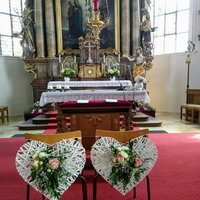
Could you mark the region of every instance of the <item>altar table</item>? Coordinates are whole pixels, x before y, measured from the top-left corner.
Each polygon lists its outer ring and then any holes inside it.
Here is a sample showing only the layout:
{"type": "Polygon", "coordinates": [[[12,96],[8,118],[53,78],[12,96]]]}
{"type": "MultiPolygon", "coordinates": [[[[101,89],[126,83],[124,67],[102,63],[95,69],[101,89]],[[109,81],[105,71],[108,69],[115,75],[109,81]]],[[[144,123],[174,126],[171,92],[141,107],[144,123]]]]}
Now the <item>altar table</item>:
{"type": "Polygon", "coordinates": [[[113,99],[129,101],[135,101],[139,100],[143,102],[148,104],[150,102],[150,98],[149,97],[146,90],[126,90],[120,91],[108,89],[106,90],[70,90],[66,92],[58,92],[60,91],[52,92],[43,92],[40,99],[40,106],[43,106],[49,103],[55,103],[71,101],[85,100],[96,101],[104,100],[109,99],[113,99]]]}
{"type": "Polygon", "coordinates": [[[48,84],[48,86],[57,87],[55,86],[61,85],[61,87],[68,86],[71,88],[104,88],[121,87],[119,86],[126,87],[130,87],[132,86],[132,82],[129,80],[119,80],[113,81],[107,80],[105,81],[67,81],[50,81],[48,84]]]}
{"type": "Polygon", "coordinates": [[[119,131],[120,127],[120,116],[124,116],[124,125],[125,130],[132,130],[132,105],[130,102],[126,101],[109,102],[103,101],[90,101],[87,103],[78,103],[75,101],[69,101],[71,102],[66,102],[59,104],[58,110],[58,114],[57,118],[58,120],[57,133],[67,132],[66,125],[66,115],[70,115],[70,131],[81,130],[82,138],[82,143],[85,148],[89,150],[95,141],[95,135],[96,129],[102,129],[106,130],[119,131]]]}

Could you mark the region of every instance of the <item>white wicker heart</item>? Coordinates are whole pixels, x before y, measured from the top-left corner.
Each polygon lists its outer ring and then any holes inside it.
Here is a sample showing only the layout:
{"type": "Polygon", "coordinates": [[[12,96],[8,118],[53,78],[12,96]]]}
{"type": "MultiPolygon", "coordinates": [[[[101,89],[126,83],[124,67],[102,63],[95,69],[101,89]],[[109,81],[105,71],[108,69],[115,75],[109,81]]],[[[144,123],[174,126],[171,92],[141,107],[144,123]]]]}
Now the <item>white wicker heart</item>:
{"type": "Polygon", "coordinates": [[[118,141],[113,138],[109,137],[103,137],[96,141],[91,150],[91,157],[92,163],[97,172],[111,185],[123,195],[127,193],[132,189],[146,177],[154,166],[156,162],[158,154],[157,148],[155,144],[151,140],[146,137],[140,137],[133,139],[130,142],[134,145],[130,148],[129,143],[123,144],[119,143],[118,141]],[[128,182],[122,181],[125,179],[119,179],[118,174],[122,172],[128,175],[127,176],[128,182]],[[113,152],[115,152],[117,156],[113,156],[113,152]]]}
{"type": "MultiPolygon", "coordinates": [[[[62,165],[60,165],[61,170],[70,174],[67,176],[62,176],[58,183],[58,189],[61,195],[66,191],[81,173],[84,167],[86,159],[85,152],[85,150],[81,144],[74,139],[70,139],[66,139],[59,142],[52,146],[52,154],[55,155],[64,155],[64,159],[62,161],[62,165]]],[[[49,199],[53,200],[57,200],[58,198],[52,195],[45,189],[44,191],[39,188],[37,182],[37,180],[31,181],[31,176],[33,165],[33,159],[35,155],[39,152],[47,150],[49,147],[47,144],[37,141],[32,140],[32,141],[25,143],[18,151],[16,157],[16,168],[18,172],[25,181],[42,194],[49,199]]],[[[53,169],[52,167],[51,170],[55,170],[54,169],[56,165],[55,164],[53,169]]]]}

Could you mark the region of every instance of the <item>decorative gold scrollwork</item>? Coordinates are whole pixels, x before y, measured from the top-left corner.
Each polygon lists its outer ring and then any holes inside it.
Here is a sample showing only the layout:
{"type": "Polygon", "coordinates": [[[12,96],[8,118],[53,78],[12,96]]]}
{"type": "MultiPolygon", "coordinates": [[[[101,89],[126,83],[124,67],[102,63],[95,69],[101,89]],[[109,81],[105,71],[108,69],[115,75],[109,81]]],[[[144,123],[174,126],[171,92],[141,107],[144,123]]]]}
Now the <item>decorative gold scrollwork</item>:
{"type": "Polygon", "coordinates": [[[34,79],[37,79],[36,67],[35,64],[25,64],[24,68],[26,72],[31,73],[35,74],[34,75],[34,79]]]}

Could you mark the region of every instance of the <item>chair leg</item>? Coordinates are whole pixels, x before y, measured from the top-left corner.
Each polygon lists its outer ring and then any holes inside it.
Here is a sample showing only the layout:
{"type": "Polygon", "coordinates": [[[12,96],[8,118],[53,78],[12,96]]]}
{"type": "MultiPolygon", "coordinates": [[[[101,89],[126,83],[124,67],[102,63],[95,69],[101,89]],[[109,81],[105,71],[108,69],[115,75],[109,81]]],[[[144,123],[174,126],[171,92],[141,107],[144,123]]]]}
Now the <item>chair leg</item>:
{"type": "Polygon", "coordinates": [[[133,190],[133,198],[136,198],[136,187],[134,187],[133,190]]]}
{"type": "Polygon", "coordinates": [[[99,175],[96,171],[95,174],[93,182],[93,200],[96,200],[97,190],[97,179],[99,175]]]}
{"type": "Polygon", "coordinates": [[[26,196],[26,200],[27,200],[31,199],[29,198],[30,194],[30,186],[31,185],[27,184],[27,189],[26,196]]]}
{"type": "Polygon", "coordinates": [[[87,194],[87,187],[85,179],[85,178],[82,174],[78,176],[81,178],[82,185],[83,199],[83,200],[87,200],[88,199],[87,194]]]}
{"type": "Polygon", "coordinates": [[[180,119],[182,119],[182,107],[181,105],[180,112],[180,119]]]}
{"type": "Polygon", "coordinates": [[[150,193],[150,181],[148,176],[146,176],[147,186],[148,200],[152,199],[151,198],[150,193]]]}

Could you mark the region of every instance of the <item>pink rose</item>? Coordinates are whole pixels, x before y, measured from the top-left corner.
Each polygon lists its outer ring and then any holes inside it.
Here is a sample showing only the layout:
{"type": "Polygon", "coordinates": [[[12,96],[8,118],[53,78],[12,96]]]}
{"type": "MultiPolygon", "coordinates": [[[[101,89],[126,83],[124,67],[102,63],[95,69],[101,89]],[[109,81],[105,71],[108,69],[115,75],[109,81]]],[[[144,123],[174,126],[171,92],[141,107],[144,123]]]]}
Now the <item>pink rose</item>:
{"type": "Polygon", "coordinates": [[[124,161],[124,156],[120,153],[118,153],[117,156],[117,160],[119,163],[123,163],[124,161]]]}
{"type": "Polygon", "coordinates": [[[141,164],[143,164],[141,159],[138,157],[137,157],[134,159],[135,163],[135,168],[137,168],[141,166],[143,165],[141,164]]]}
{"type": "Polygon", "coordinates": [[[50,165],[51,169],[57,169],[59,167],[60,161],[59,160],[55,158],[56,159],[53,159],[49,160],[49,163],[51,166],[50,165]]]}

